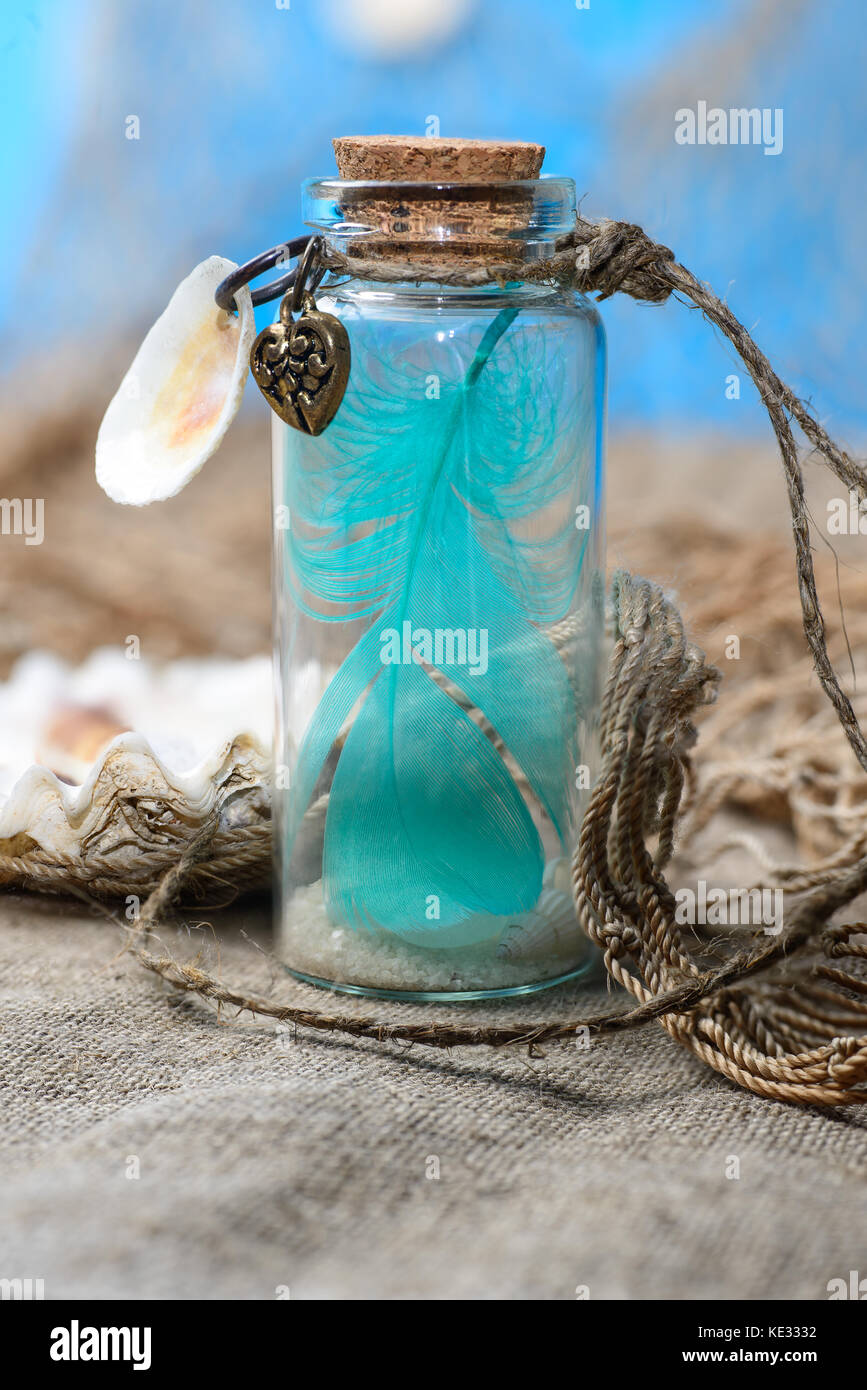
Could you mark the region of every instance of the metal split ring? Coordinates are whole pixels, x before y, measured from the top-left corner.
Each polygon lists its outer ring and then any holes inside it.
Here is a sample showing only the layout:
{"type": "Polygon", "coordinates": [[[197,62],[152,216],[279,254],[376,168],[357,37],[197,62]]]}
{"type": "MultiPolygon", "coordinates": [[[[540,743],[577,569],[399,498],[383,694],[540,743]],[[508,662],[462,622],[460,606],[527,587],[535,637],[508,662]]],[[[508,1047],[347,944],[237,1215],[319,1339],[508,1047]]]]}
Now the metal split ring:
{"type": "Polygon", "coordinates": [[[214,297],[219,308],[229,312],[236,312],[235,294],[238,290],[266,271],[288,259],[299,258],[296,266],[286,274],[264,286],[251,291],[252,304],[256,306],[279,298],[293,289],[292,312],[297,312],[303,292],[315,289],[325,272],[325,267],[316,264],[322,245],[322,238],[305,234],[274,247],[253,258],[233,271],[218,285],[214,297]]]}

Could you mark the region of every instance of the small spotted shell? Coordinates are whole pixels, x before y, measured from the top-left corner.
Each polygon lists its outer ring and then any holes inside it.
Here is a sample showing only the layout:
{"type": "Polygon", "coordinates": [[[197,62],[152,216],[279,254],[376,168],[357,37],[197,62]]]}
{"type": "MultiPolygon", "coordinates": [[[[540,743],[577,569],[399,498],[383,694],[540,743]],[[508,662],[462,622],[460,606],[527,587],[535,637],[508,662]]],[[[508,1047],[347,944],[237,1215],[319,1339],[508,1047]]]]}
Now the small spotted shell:
{"type": "Polygon", "coordinates": [[[536,906],[531,910],[517,916],[507,925],[500,938],[497,948],[497,955],[501,960],[518,961],[551,954],[560,954],[580,945],[582,936],[571,894],[554,887],[543,887],[536,906]]]}

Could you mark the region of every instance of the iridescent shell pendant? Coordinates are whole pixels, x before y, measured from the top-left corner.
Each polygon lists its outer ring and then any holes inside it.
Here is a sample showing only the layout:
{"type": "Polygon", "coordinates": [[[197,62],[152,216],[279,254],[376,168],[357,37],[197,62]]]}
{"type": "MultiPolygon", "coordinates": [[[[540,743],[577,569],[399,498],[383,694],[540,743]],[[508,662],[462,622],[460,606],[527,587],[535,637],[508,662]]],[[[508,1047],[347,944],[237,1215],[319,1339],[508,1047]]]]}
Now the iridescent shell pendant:
{"type": "Polygon", "coordinates": [[[314,436],[322,433],[335,416],[345,392],[350,370],[350,346],[347,331],[338,318],[318,310],[311,292],[303,292],[300,317],[293,318],[295,295],[290,291],[281,302],[278,323],[265,328],[254,341],[250,355],[251,370],[258,386],[273,409],[287,425],[314,436]]]}
{"type": "Polygon", "coordinates": [[[96,442],[96,477],[100,485],[115,502],[140,506],[177,495],[218,447],[240,407],[255,328],[251,293],[246,286],[238,287],[233,314],[215,304],[215,291],[228,273],[239,270],[234,262],[210,256],[180,283],[164,313],[151,328],[106,412],[96,442]]]}

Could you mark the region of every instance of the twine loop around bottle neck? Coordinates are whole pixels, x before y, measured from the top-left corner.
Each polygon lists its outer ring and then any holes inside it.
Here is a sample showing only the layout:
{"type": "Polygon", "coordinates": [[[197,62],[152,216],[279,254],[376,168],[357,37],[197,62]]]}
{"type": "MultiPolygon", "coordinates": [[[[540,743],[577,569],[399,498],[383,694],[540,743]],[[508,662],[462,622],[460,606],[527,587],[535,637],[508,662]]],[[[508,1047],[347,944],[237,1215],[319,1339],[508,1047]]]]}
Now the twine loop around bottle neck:
{"type": "Polygon", "coordinates": [[[651,303],[664,303],[675,287],[661,270],[675,259],[670,248],[654,242],[639,225],[607,220],[595,224],[579,217],[575,230],[554,242],[551,254],[524,264],[478,255],[469,263],[432,255],[430,259],[401,260],[399,245],[393,255],[364,255],[362,241],[357,242],[358,250],[340,250],[327,244],[321,260],[332,273],[380,283],[423,282],[470,288],[516,281],[556,284],[586,293],[596,292],[601,300],[621,291],[638,300],[651,303]]]}

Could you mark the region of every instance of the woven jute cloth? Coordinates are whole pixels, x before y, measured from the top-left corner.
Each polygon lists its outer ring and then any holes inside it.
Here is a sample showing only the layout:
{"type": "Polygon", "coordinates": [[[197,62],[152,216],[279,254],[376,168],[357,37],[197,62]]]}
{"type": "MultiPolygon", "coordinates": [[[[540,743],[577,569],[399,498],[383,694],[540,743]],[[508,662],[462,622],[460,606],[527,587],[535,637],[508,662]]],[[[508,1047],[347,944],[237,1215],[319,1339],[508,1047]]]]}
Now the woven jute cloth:
{"type": "MultiPolygon", "coordinates": [[[[288,1286],[294,1297],[574,1297],[578,1286],[593,1298],[827,1298],[829,1282],[867,1268],[863,1159],[867,1121],[861,1108],[826,1112],[753,1096],[674,1043],[659,1026],[535,1048],[411,1050],[250,1017],[165,988],[123,951],[129,941],[94,905],[14,892],[3,898],[0,963],[3,1040],[0,1222],[3,1277],[45,1278],[47,1296],[271,1298],[288,1286]]],[[[826,875],[831,861],[854,862],[863,814],[849,747],[809,669],[787,567],[786,537],[738,537],[691,520],[653,524],[632,543],[636,558],[658,572],[684,532],[678,579],[691,595],[691,622],[711,652],[731,630],[745,636],[743,669],[731,662],[719,701],[699,708],[689,843],[668,871],[672,881],[753,882],[758,847],[826,875]]],[[[270,905],[248,897],[225,912],[189,903],[160,927],[154,950],[300,1007],[335,1007],[329,997],[292,984],[256,946],[270,948],[270,905]]],[[[600,972],[596,979],[525,1001],[469,1006],[394,1006],[405,1023],[523,1027],[623,1009],[622,998],[600,972]]],[[[846,608],[859,671],[866,648],[860,578],[850,574],[846,608]]],[[[383,1005],[341,999],[342,1013],[360,1020],[382,1015],[383,1005]]]]}
{"type": "MultiPolygon", "coordinates": [[[[828,1281],[867,1268],[867,1204],[863,1176],[866,1119],[856,1110],[831,1114],[761,1100],[704,1067],[656,1027],[576,1046],[553,1046],[534,1059],[517,1050],[441,1053],[267,1026],[148,984],[100,920],[57,900],[17,897],[4,903],[0,974],[3,1038],[0,1220],[3,1276],[44,1277],[46,1297],[273,1298],[282,1285],[296,1298],[575,1298],[579,1284],[597,1298],[828,1298],[828,1281]]],[[[179,957],[202,953],[202,961],[263,991],[276,988],[272,970],[250,941],[266,942],[267,910],[250,904],[212,918],[213,930],[164,929],[164,945],[179,957]]],[[[616,1005],[602,980],[547,995],[544,1012],[554,1019],[616,1005]]],[[[458,1009],[466,1021],[532,1021],[540,1000],[458,1009]]],[[[454,1020],[455,1006],[402,1009],[405,1018],[454,1020]]],[[[345,1000],[346,1011],[370,1014],[370,1004],[345,1000]]],[[[289,997],[310,1002],[300,985],[289,997]]]]}
{"type": "MultiPolygon", "coordinates": [[[[0,936],[0,999],[3,1039],[0,1221],[3,1277],[44,1278],[46,1297],[167,1298],[470,1298],[827,1298],[833,1282],[867,1267],[863,1165],[867,1120],[861,1108],[831,1112],[770,1102],[736,1086],[670,1040],[659,1026],[541,1047],[433,1051],[313,1031],[215,1006],[145,976],[99,908],[36,895],[6,894],[0,936]]],[[[270,905],[250,898],[221,913],[187,907],[161,926],[152,950],[309,1009],[312,991],[289,981],[268,956],[270,905]]],[[[595,978],[530,1000],[470,1006],[393,1006],[404,1024],[528,1028],[542,1016],[554,1023],[623,1008],[600,969],[595,978]]],[[[761,810],[766,767],[730,761],[728,791],[761,810]]],[[[382,1014],[382,1004],[341,999],[342,1013],[361,1022],[382,1014]]],[[[748,882],[755,858],[744,846],[729,867],[733,881],[748,882]]],[[[726,705],[708,706],[703,738],[721,756],[715,731],[726,705]]],[[[718,834],[745,825],[740,813],[716,814],[718,834]]],[[[689,873],[711,877],[714,865],[697,851],[689,873]]]]}

